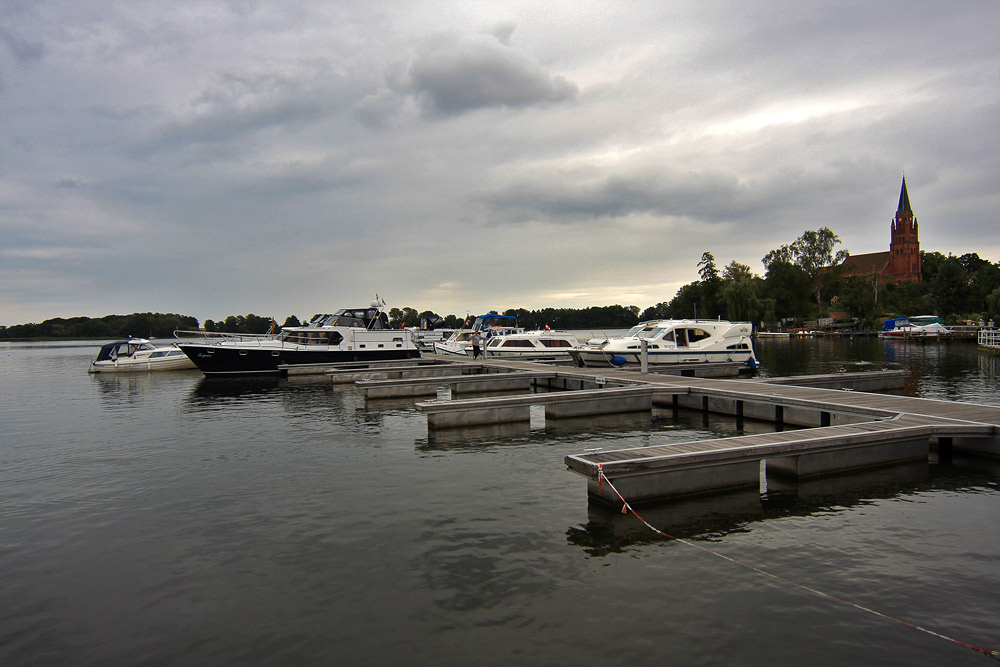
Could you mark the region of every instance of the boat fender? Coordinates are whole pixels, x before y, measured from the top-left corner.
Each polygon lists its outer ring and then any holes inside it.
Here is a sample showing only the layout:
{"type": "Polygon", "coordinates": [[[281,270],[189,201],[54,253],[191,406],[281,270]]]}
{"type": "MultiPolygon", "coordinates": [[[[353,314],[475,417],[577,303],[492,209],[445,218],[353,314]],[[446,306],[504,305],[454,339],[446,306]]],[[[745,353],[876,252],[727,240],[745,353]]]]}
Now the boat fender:
{"type": "Polygon", "coordinates": [[[751,357],[750,357],[747,362],[748,367],[752,370],[754,370],[757,368],[757,364],[755,358],[751,357]]]}
{"type": "Polygon", "coordinates": [[[619,356],[613,356],[611,359],[611,363],[617,366],[621,366],[626,364],[627,360],[623,357],[619,356]]]}

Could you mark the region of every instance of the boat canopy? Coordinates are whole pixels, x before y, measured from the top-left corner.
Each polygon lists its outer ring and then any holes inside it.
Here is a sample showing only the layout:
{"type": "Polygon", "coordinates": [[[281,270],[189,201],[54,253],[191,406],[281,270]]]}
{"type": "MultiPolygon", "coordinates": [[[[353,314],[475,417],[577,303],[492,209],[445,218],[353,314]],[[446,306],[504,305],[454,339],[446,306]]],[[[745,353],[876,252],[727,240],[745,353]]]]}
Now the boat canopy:
{"type": "Polygon", "coordinates": [[[320,314],[313,317],[307,326],[312,327],[334,326],[357,327],[369,329],[388,329],[388,318],[381,308],[375,307],[367,308],[353,308],[341,309],[332,314],[320,314]]]}
{"type": "Polygon", "coordinates": [[[502,315],[493,313],[476,317],[473,324],[472,329],[479,330],[491,326],[515,327],[517,320],[516,316],[512,316],[502,315]]]}
{"type": "Polygon", "coordinates": [[[137,351],[141,349],[154,349],[147,339],[131,339],[111,342],[101,346],[98,354],[94,361],[107,361],[115,359],[118,357],[130,357],[137,351]]]}
{"type": "Polygon", "coordinates": [[[889,331],[897,328],[910,327],[912,325],[908,318],[890,318],[885,321],[882,328],[883,331],[889,331]]]}

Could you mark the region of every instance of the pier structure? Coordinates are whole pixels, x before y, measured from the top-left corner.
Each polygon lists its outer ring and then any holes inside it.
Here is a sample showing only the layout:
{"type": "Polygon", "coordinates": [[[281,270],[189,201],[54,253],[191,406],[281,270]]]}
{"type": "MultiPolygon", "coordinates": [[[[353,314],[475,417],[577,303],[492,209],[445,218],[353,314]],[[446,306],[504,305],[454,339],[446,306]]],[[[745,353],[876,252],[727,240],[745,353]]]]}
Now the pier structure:
{"type": "Polygon", "coordinates": [[[673,497],[759,486],[762,468],[770,475],[801,480],[907,462],[927,461],[933,448],[943,457],[958,452],[1000,457],[1000,406],[988,406],[869,392],[900,389],[909,371],[878,371],[761,379],[726,379],[655,374],[620,369],[564,368],[532,362],[499,360],[459,361],[438,364],[365,364],[328,370],[334,382],[352,381],[369,399],[414,397],[416,410],[427,415],[429,430],[493,424],[522,424],[530,428],[532,406],[543,406],[545,421],[621,413],[649,412],[654,409],[691,410],[774,423],[774,432],[619,450],[591,451],[564,457],[568,469],[586,478],[589,496],[610,503],[620,502],[607,480],[631,502],[655,501],[673,497]]]}

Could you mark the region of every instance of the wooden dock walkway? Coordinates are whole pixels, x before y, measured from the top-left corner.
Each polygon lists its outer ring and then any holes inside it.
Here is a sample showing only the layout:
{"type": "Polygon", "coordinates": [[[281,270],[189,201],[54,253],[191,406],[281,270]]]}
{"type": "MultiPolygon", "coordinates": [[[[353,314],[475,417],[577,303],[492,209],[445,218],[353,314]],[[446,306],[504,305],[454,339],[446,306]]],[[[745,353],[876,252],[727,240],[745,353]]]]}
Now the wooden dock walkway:
{"type": "Polygon", "coordinates": [[[759,485],[762,463],[768,474],[800,479],[904,462],[927,460],[932,447],[1000,457],[1000,407],[871,392],[901,388],[908,371],[877,371],[762,379],[691,377],[613,368],[578,368],[524,361],[488,359],[473,360],[425,354],[419,361],[396,363],[345,364],[325,370],[333,382],[352,382],[371,399],[416,397],[415,409],[426,414],[430,430],[490,424],[531,424],[531,406],[544,406],[545,419],[568,419],[615,413],[649,412],[655,408],[695,410],[775,423],[776,432],[621,450],[589,452],[564,457],[568,469],[585,477],[590,496],[612,503],[619,502],[605,478],[632,503],[759,485]],[[476,394],[471,397],[452,398],[463,393],[476,394]],[[438,400],[418,400],[436,394],[438,400]]]}
{"type": "MultiPolygon", "coordinates": [[[[767,410],[760,407],[771,403],[776,413],[813,428],[634,449],[580,454],[564,457],[567,468],[588,478],[588,493],[611,503],[619,501],[600,480],[602,474],[632,501],[650,501],[681,495],[759,485],[760,462],[765,460],[768,473],[799,479],[928,458],[932,443],[948,450],[952,447],[976,454],[1000,456],[1000,407],[882,394],[756,381],[685,378],[686,397],[681,397],[681,406],[698,409],[698,396],[704,409],[748,416],[748,409],[718,409],[720,401],[750,402],[754,407],[750,416],[767,419],[767,410]]],[[[662,377],[656,384],[675,387],[680,380],[662,377]]]]}
{"type": "MultiPolygon", "coordinates": [[[[883,389],[900,386],[908,371],[848,373],[759,380],[683,377],[610,368],[606,369],[558,369],[557,375],[586,379],[604,388],[564,392],[418,403],[417,409],[428,413],[429,426],[434,427],[437,415],[452,414],[442,425],[461,425],[457,415],[503,406],[509,419],[528,419],[526,405],[546,403],[546,418],[606,412],[648,409],[650,405],[706,411],[806,428],[762,434],[679,443],[633,449],[591,452],[564,457],[567,468],[587,478],[589,494],[612,504],[619,499],[599,479],[604,476],[632,502],[658,500],[675,496],[759,485],[762,460],[769,474],[797,478],[807,478],[915,460],[927,460],[932,445],[1000,457],[1000,407],[861,391],[857,388],[883,389]],[[555,406],[574,395],[579,408],[560,413],[555,406]],[[632,394],[632,402],[618,409],[613,404],[622,395],[632,394]]],[[[539,364],[489,360],[482,365],[529,374],[545,367],[539,364]]]]}

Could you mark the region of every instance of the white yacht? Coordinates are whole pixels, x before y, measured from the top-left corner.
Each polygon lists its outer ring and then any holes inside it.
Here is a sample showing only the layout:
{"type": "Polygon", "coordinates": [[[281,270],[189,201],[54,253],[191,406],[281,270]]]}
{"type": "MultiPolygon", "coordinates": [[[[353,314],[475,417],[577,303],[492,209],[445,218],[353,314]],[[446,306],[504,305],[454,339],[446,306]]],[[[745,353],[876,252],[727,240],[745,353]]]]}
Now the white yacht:
{"type": "Polygon", "coordinates": [[[150,340],[141,338],[128,338],[130,339],[116,341],[102,345],[95,359],[91,362],[88,373],[112,372],[147,371],[195,369],[195,365],[176,344],[164,346],[156,346],[150,340]]]}
{"type": "Polygon", "coordinates": [[[585,345],[571,349],[569,353],[577,366],[641,366],[644,346],[648,367],[668,365],[708,363],[743,363],[752,369],[758,366],[751,339],[752,327],[751,323],[717,320],[653,320],[640,323],[619,337],[602,340],[591,340],[585,345]]]}
{"type": "Polygon", "coordinates": [[[471,339],[474,333],[478,333],[481,340],[481,347],[486,345],[494,338],[524,332],[524,328],[518,326],[516,317],[491,313],[476,317],[469,328],[464,327],[454,331],[445,341],[438,341],[434,343],[434,352],[443,355],[473,356],[474,352],[472,346],[471,339]]]}
{"type": "MultiPolygon", "coordinates": [[[[207,375],[280,373],[279,366],[286,365],[417,358],[421,355],[410,330],[388,329],[388,319],[383,310],[385,303],[377,299],[370,307],[341,309],[332,314],[316,315],[306,326],[286,327],[276,335],[216,334],[200,332],[206,339],[196,342],[180,342],[178,347],[207,375]]],[[[178,337],[189,332],[174,332],[178,337]]]]}
{"type": "MultiPolygon", "coordinates": [[[[489,338],[482,349],[484,358],[522,359],[536,361],[557,361],[570,359],[569,351],[582,344],[572,332],[545,330],[518,332],[489,338]]],[[[467,353],[470,357],[474,355],[470,347],[467,353]]]]}

